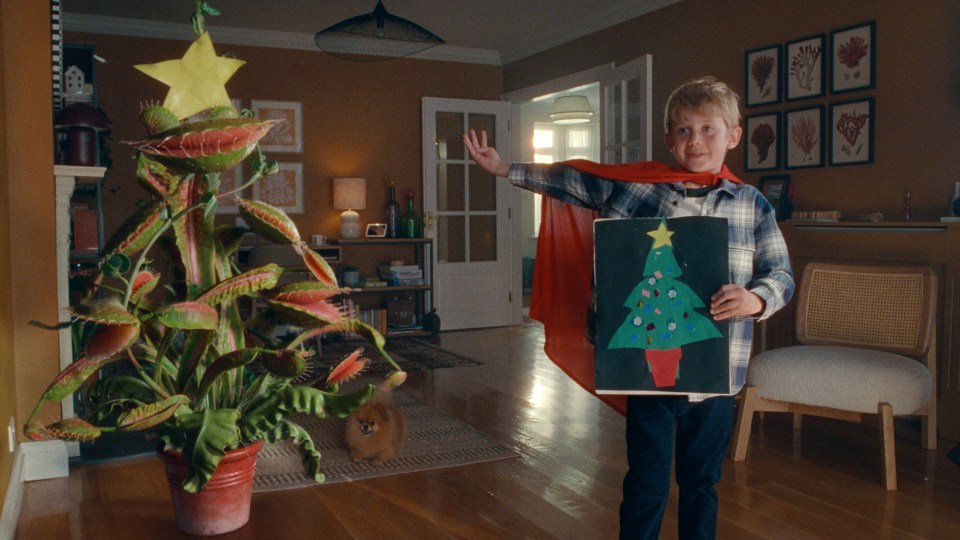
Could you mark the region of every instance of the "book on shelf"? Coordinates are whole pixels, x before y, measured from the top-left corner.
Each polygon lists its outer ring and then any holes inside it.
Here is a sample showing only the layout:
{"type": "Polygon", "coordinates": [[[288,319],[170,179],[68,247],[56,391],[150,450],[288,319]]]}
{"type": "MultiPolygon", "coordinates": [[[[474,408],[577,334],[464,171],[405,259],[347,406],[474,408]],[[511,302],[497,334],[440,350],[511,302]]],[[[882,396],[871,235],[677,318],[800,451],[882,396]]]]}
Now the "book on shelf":
{"type": "Polygon", "coordinates": [[[415,286],[424,285],[425,283],[422,277],[415,278],[402,278],[386,280],[389,286],[397,287],[410,286],[415,286]]]}
{"type": "Polygon", "coordinates": [[[380,265],[379,270],[379,274],[381,278],[386,280],[397,279],[406,279],[423,278],[423,270],[418,266],[398,266],[380,265]]]}

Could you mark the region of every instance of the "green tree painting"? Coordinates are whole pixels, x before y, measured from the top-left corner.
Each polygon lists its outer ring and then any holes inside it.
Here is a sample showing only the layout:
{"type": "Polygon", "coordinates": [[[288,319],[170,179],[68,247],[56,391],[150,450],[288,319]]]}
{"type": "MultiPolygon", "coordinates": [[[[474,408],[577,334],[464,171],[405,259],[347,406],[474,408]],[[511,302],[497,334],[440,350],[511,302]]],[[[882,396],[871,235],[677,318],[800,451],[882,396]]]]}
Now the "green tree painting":
{"type": "Polygon", "coordinates": [[[668,230],[666,220],[661,220],[658,229],[645,233],[654,239],[646,258],[641,280],[635,285],[621,305],[630,311],[608,342],[607,349],[623,349],[628,348],[643,349],[656,388],[674,387],[677,383],[679,364],[682,357],[682,346],[713,338],[723,338],[722,334],[708,317],[696,310],[707,307],[696,292],[681,279],[684,273],[674,254],[672,238],[675,232],[668,230]]]}

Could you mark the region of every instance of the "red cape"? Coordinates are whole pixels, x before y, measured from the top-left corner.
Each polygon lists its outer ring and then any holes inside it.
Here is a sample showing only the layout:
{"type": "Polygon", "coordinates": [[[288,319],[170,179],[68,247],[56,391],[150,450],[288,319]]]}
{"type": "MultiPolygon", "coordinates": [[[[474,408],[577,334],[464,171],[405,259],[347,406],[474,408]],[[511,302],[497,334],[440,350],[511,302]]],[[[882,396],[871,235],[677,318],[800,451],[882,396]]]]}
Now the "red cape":
{"type": "MultiPolygon", "coordinates": [[[[544,324],[545,342],[544,349],[549,358],[569,376],[585,389],[595,395],[595,378],[594,347],[586,338],[586,323],[593,277],[593,221],[599,216],[594,210],[568,205],[547,197],[543,197],[541,220],[531,301],[530,316],[544,324]]],[[[600,164],[584,160],[572,160],[562,163],[581,171],[612,180],[656,183],[688,181],[711,185],[724,178],[738,183],[742,183],[725,165],[719,173],[693,173],[657,162],[645,162],[616,165],[600,164]]],[[[596,396],[622,414],[626,409],[626,395],[605,394],[596,396]]]]}

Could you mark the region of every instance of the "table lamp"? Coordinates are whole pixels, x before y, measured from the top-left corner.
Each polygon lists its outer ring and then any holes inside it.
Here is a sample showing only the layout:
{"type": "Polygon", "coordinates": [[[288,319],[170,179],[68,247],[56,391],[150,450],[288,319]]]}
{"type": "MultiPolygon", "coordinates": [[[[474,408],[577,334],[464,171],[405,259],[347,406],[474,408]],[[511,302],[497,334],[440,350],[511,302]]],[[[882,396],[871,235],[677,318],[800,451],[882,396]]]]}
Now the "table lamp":
{"type": "Polygon", "coordinates": [[[365,178],[335,178],[333,188],[333,207],[339,210],[344,210],[341,215],[340,238],[358,238],[360,234],[359,216],[356,210],[365,209],[365,178]]]}

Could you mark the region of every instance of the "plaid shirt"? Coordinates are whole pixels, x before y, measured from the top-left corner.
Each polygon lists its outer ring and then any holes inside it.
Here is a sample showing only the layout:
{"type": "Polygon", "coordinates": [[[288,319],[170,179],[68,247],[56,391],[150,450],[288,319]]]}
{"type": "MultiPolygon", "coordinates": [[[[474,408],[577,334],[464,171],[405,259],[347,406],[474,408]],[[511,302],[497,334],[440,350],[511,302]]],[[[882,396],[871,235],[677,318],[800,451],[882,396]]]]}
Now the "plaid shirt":
{"type": "MultiPolygon", "coordinates": [[[[748,185],[721,180],[720,184],[706,195],[700,215],[727,218],[729,226],[729,263],[730,283],[741,284],[765,302],[765,310],[756,318],[761,321],[784,307],[793,295],[794,282],[786,245],[775,219],[774,209],[758,190],[748,185]]],[[[584,173],[563,165],[513,164],[507,177],[512,184],[556,199],[568,204],[595,209],[605,218],[672,217],[687,193],[682,183],[644,183],[612,181],[584,173]]],[[[736,317],[729,320],[730,393],[735,395],[744,385],[753,335],[753,317],[736,317]]],[[[691,395],[691,401],[703,396],[691,395]]]]}

